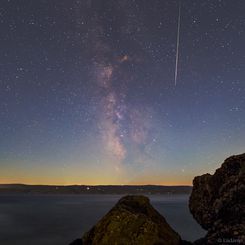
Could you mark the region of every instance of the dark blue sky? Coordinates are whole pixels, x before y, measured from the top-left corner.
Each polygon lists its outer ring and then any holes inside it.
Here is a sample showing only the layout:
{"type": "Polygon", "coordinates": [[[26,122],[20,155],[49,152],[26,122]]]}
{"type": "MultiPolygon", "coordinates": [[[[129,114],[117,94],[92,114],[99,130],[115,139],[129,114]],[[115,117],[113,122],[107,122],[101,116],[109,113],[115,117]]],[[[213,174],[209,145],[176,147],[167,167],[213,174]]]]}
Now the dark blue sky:
{"type": "Polygon", "coordinates": [[[61,184],[190,184],[195,175],[214,171],[227,156],[244,152],[245,140],[245,16],[245,2],[241,0],[181,0],[180,38],[177,86],[174,81],[177,29],[179,2],[170,0],[104,0],[35,0],[2,0],[0,8],[0,139],[0,182],[11,182],[61,184]]]}

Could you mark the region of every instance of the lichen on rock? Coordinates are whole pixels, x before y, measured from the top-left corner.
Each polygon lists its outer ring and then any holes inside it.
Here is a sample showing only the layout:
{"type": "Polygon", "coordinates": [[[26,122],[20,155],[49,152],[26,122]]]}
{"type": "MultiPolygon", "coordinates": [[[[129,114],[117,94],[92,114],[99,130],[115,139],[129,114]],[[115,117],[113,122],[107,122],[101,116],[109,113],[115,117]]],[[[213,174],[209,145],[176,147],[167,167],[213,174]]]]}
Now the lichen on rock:
{"type": "Polygon", "coordinates": [[[81,244],[86,245],[158,245],[176,245],[181,243],[181,238],[168,224],[164,218],[152,206],[148,198],[144,196],[125,196],[119,200],[117,204],[88,232],[83,235],[81,244]]]}

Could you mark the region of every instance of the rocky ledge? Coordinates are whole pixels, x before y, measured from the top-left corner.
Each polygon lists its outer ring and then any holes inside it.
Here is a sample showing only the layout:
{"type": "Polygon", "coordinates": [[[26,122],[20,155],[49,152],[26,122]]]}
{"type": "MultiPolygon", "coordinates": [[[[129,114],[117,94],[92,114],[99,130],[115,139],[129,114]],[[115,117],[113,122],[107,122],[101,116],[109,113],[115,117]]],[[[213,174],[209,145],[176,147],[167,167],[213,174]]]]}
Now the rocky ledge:
{"type": "Polygon", "coordinates": [[[194,178],[193,183],[193,188],[189,202],[189,207],[193,216],[202,227],[208,231],[207,235],[203,241],[208,244],[237,244],[245,242],[245,204],[244,200],[245,192],[245,154],[234,156],[227,158],[220,168],[215,171],[214,175],[206,174],[194,178]]]}

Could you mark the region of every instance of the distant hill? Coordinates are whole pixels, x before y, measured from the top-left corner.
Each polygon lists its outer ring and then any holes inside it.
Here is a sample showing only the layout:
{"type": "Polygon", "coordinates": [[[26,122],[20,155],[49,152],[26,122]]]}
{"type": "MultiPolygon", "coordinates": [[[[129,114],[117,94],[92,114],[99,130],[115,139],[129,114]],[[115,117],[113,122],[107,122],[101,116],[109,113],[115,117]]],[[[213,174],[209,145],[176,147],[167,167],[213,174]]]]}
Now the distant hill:
{"type": "Polygon", "coordinates": [[[86,185],[76,185],[64,186],[54,185],[56,186],[50,185],[36,185],[14,184],[0,184],[0,194],[16,193],[31,194],[191,194],[192,186],[172,186],[150,185],[98,185],[94,186],[86,185]]]}

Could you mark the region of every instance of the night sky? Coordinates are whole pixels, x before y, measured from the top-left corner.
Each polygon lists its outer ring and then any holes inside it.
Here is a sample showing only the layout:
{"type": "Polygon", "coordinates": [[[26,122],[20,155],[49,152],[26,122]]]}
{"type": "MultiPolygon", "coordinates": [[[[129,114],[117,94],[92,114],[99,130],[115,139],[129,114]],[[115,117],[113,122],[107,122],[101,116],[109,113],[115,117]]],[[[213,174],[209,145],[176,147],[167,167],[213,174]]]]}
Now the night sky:
{"type": "Polygon", "coordinates": [[[179,2],[173,0],[10,0],[1,0],[0,11],[0,183],[56,184],[191,184],[194,176],[214,171],[226,157],[244,152],[245,144],[245,0],[181,0],[179,52],[177,85],[174,80],[175,73],[176,45],[179,2]]]}

